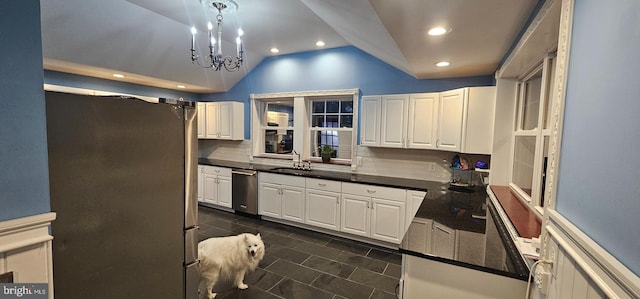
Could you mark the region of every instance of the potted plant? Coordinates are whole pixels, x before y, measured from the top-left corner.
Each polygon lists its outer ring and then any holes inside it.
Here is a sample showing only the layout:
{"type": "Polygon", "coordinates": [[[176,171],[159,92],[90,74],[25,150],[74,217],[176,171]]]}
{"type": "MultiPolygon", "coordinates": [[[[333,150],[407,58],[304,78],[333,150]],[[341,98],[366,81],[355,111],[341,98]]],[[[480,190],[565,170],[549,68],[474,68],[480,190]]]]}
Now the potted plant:
{"type": "Polygon", "coordinates": [[[331,159],[331,157],[334,151],[330,146],[326,145],[325,144],[322,148],[321,152],[322,162],[325,163],[329,163],[331,159]]]}

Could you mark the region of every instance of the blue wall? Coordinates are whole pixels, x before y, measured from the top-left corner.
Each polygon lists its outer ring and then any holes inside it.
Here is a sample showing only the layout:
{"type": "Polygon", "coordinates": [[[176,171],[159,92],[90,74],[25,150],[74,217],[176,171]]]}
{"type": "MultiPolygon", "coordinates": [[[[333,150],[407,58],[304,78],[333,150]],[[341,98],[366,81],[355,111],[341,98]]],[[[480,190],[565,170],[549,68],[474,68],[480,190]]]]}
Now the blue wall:
{"type": "Polygon", "coordinates": [[[458,78],[419,80],[372,56],[354,47],[345,47],[277,56],[267,57],[250,72],[228,92],[208,95],[202,97],[202,101],[213,101],[232,100],[245,102],[245,139],[250,138],[249,109],[250,94],[274,93],[281,92],[347,89],[359,88],[362,95],[431,92],[436,92],[468,86],[485,86],[496,85],[493,74],[483,76],[458,78]]]}
{"type": "Polygon", "coordinates": [[[47,150],[44,93],[42,88],[43,82],[40,18],[40,4],[38,0],[16,0],[12,1],[0,1],[0,92],[3,96],[0,114],[0,221],[50,212],[47,150]]]}
{"type": "Polygon", "coordinates": [[[635,273],[640,276],[640,220],[640,160],[636,155],[640,146],[640,64],[640,20],[637,16],[640,9],[640,2],[633,0],[602,1],[598,0],[581,0],[575,2],[574,23],[573,27],[561,153],[557,199],[557,210],[635,273]]]}
{"type": "Polygon", "coordinates": [[[197,101],[200,95],[198,94],[160,88],[123,82],[113,80],[109,80],[67,73],[45,70],[44,73],[44,82],[50,84],[94,90],[100,90],[145,96],[177,99],[181,97],[186,100],[197,101]]]}

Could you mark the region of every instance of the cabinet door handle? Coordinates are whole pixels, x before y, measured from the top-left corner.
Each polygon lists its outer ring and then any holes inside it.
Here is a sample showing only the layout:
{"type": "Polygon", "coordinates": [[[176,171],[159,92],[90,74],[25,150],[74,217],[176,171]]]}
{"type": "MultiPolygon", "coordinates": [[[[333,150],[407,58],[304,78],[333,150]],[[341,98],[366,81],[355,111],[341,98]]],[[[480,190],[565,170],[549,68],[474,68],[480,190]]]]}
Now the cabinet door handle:
{"type": "Polygon", "coordinates": [[[367,189],[367,191],[369,194],[373,194],[376,193],[376,190],[367,189]]]}
{"type": "Polygon", "coordinates": [[[338,196],[336,199],[336,202],[339,206],[340,202],[340,198],[338,196]]]}
{"type": "Polygon", "coordinates": [[[318,185],[322,187],[326,187],[326,184],[324,183],[318,183],[318,185]]]}

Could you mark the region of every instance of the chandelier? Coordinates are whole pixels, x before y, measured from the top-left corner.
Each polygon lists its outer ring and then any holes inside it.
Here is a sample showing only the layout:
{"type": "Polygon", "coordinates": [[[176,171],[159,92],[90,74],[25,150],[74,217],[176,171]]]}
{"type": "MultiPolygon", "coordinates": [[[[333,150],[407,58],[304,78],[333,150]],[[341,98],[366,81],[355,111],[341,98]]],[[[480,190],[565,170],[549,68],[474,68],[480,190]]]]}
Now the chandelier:
{"type": "Polygon", "coordinates": [[[224,56],[222,52],[222,30],[223,18],[222,13],[224,9],[228,12],[233,12],[237,10],[238,6],[236,2],[232,0],[199,0],[204,5],[218,10],[217,19],[217,40],[214,36],[213,25],[210,21],[207,25],[208,29],[208,44],[209,52],[205,59],[201,59],[195,44],[197,30],[194,25],[191,29],[191,57],[192,63],[197,64],[204,68],[211,68],[219,72],[223,67],[228,71],[233,72],[239,70],[243,62],[244,54],[243,46],[241,38],[244,33],[240,27],[238,30],[238,36],[236,39],[236,57],[224,56]]]}

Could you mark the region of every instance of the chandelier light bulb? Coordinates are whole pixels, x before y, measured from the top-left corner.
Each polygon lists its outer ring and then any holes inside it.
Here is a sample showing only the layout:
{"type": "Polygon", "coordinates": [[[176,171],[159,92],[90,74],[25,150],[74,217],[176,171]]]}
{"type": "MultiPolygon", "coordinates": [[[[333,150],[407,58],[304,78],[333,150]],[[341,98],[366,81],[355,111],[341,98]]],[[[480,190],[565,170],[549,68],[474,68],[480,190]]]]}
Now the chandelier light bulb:
{"type": "Polygon", "coordinates": [[[210,22],[208,22],[207,27],[210,32],[213,28],[213,24],[210,22]]]}
{"type": "Polygon", "coordinates": [[[197,31],[195,27],[194,25],[190,30],[192,35],[194,35],[198,32],[197,31]]]}
{"type": "Polygon", "coordinates": [[[211,37],[210,41],[212,46],[213,45],[216,43],[216,39],[213,37],[211,37]]]}
{"type": "Polygon", "coordinates": [[[238,36],[241,37],[244,35],[244,31],[240,28],[238,28],[238,36]]]}

